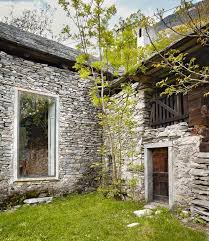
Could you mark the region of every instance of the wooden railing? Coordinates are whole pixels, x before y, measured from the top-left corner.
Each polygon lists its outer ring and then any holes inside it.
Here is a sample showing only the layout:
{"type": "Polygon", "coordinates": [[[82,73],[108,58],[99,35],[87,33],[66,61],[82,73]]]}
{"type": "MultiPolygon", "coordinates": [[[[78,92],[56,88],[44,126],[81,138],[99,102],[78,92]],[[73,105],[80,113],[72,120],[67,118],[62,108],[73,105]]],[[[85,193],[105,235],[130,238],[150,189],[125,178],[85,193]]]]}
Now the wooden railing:
{"type": "Polygon", "coordinates": [[[188,117],[188,95],[179,94],[178,95],[174,95],[167,97],[159,97],[159,96],[151,100],[151,108],[150,121],[150,125],[154,128],[165,127],[169,125],[175,124],[183,121],[187,121],[188,117]]]}

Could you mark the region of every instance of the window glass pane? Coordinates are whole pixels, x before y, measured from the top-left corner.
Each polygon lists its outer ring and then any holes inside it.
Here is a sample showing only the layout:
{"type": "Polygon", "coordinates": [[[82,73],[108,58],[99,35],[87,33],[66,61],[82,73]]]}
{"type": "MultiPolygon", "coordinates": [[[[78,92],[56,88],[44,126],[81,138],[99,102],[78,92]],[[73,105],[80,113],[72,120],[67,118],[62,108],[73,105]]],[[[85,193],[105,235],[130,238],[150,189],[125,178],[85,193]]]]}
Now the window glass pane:
{"type": "Polygon", "coordinates": [[[139,32],[139,37],[142,37],[142,29],[140,27],[139,32]]]}
{"type": "Polygon", "coordinates": [[[19,166],[19,177],[36,177],[55,176],[55,161],[56,152],[55,154],[56,147],[55,142],[56,124],[56,99],[52,97],[31,93],[29,92],[19,91],[19,126],[18,130],[19,136],[18,146],[19,166]]]}

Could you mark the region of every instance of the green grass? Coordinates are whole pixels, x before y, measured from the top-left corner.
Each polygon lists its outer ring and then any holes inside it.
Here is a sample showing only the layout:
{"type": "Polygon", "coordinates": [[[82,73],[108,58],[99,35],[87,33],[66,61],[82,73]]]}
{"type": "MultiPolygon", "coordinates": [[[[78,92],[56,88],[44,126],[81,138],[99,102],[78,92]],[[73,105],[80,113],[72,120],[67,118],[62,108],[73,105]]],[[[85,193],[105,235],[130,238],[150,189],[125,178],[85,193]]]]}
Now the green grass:
{"type": "Polygon", "coordinates": [[[153,218],[138,218],[133,215],[133,211],[142,208],[142,204],[131,202],[122,202],[106,199],[97,194],[89,194],[87,195],[77,195],[62,199],[56,199],[53,203],[45,205],[41,205],[30,207],[23,207],[13,212],[8,211],[0,214],[0,240],[9,241],[45,241],[107,241],[204,241],[208,240],[205,234],[195,230],[182,226],[171,214],[166,211],[159,215],[157,215],[153,218]],[[132,228],[127,228],[127,225],[134,222],[140,222],[139,226],[132,228]]]}

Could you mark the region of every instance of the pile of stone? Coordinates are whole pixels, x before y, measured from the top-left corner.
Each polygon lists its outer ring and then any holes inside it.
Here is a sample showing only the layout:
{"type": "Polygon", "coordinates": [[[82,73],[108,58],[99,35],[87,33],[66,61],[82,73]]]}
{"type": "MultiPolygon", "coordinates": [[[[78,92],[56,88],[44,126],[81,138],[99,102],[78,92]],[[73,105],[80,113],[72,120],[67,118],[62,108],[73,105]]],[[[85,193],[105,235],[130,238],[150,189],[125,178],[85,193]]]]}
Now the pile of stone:
{"type": "Polygon", "coordinates": [[[192,202],[193,206],[192,205],[193,213],[196,214],[206,221],[209,222],[209,153],[200,153],[199,158],[195,161],[192,171],[191,169],[191,173],[193,177],[193,190],[195,198],[192,202]]]}

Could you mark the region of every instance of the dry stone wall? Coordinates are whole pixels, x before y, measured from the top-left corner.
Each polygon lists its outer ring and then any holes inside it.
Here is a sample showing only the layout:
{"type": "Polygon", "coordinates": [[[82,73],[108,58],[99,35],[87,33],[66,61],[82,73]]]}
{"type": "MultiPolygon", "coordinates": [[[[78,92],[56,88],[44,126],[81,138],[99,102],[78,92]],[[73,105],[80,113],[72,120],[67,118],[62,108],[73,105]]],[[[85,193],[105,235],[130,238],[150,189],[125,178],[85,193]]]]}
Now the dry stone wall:
{"type": "Polygon", "coordinates": [[[194,194],[194,198],[192,202],[193,206],[192,205],[193,214],[196,214],[206,221],[209,222],[209,153],[199,153],[199,158],[195,160],[191,173],[193,177],[193,181],[192,190],[194,194]]]}
{"type": "MultiPolygon", "coordinates": [[[[60,195],[71,192],[78,189],[81,191],[89,189],[95,185],[94,178],[94,173],[90,170],[91,163],[96,161],[100,158],[97,151],[101,145],[102,141],[101,137],[102,133],[98,123],[96,109],[92,107],[89,97],[89,90],[92,84],[87,80],[81,80],[77,73],[42,64],[29,61],[0,52],[0,206],[9,197],[25,195],[29,192],[29,196],[49,194],[60,195]],[[52,180],[14,182],[14,152],[15,148],[14,141],[15,86],[16,87],[52,94],[56,94],[60,97],[59,138],[59,180],[52,180]]],[[[192,181],[196,186],[198,181],[204,181],[192,174],[193,165],[198,162],[199,156],[199,146],[201,137],[193,134],[187,123],[181,123],[163,128],[153,129],[149,127],[149,117],[150,113],[149,98],[142,85],[136,85],[137,92],[136,96],[138,100],[135,110],[135,119],[137,123],[136,132],[137,148],[136,146],[137,156],[132,160],[128,160],[124,166],[123,171],[123,176],[127,184],[135,177],[138,181],[136,191],[138,198],[144,198],[144,174],[143,170],[137,173],[130,168],[130,163],[143,166],[144,162],[144,144],[172,142],[176,159],[173,161],[174,169],[174,198],[177,203],[188,204],[194,199],[194,194],[198,198],[197,194],[192,187],[192,181]]],[[[202,185],[198,184],[202,192],[209,192],[203,189],[202,185]]]]}
{"type": "Polygon", "coordinates": [[[148,91],[142,86],[136,86],[137,92],[136,96],[137,100],[137,104],[135,110],[135,118],[137,125],[136,130],[137,141],[137,145],[136,149],[138,154],[134,160],[126,160],[123,170],[123,176],[127,184],[128,184],[133,177],[138,179],[137,185],[136,192],[137,197],[141,198],[145,198],[145,178],[143,169],[140,173],[135,173],[129,168],[131,162],[137,164],[144,165],[144,146],[148,144],[158,145],[158,144],[162,143],[164,144],[168,142],[172,144],[174,155],[172,162],[173,162],[173,183],[169,184],[173,186],[173,191],[174,203],[189,206],[193,200],[194,194],[192,190],[192,184],[193,178],[191,172],[192,166],[198,158],[199,152],[199,147],[201,139],[201,136],[193,133],[193,129],[188,127],[188,124],[185,122],[179,123],[166,127],[158,128],[154,129],[150,127],[149,123],[150,109],[149,101],[152,97],[148,91]]]}
{"type": "Polygon", "coordinates": [[[94,176],[90,169],[91,163],[100,158],[97,151],[101,143],[101,132],[97,118],[97,110],[91,104],[89,97],[89,90],[92,84],[87,80],[81,80],[77,73],[42,64],[29,61],[0,52],[0,207],[8,197],[24,195],[27,193],[42,193],[47,192],[55,195],[59,195],[71,192],[78,189],[82,191],[89,189],[94,185],[94,176]],[[15,88],[17,87],[44,93],[55,94],[59,96],[59,161],[58,180],[53,180],[14,182],[14,149],[15,151],[14,138],[15,88]]]}
{"type": "MultiPolygon", "coordinates": [[[[143,123],[139,123],[138,129],[144,131],[138,132],[141,137],[141,141],[137,147],[141,150],[141,162],[144,163],[144,146],[152,143],[152,146],[169,143],[172,145],[173,155],[172,159],[173,173],[173,182],[168,185],[172,185],[173,193],[173,200],[174,204],[190,206],[192,199],[193,201],[194,194],[192,190],[192,184],[193,178],[191,174],[192,166],[199,157],[199,147],[201,139],[201,136],[193,133],[193,128],[189,128],[186,122],[177,123],[173,125],[154,129],[150,127],[149,119],[150,115],[150,100],[152,97],[151,93],[146,91],[146,89],[141,88],[140,92],[144,99],[143,102],[139,99],[140,107],[138,111],[138,117],[135,118],[143,118],[143,123]]],[[[142,185],[141,189],[144,190],[144,177],[140,176],[142,185]]]]}
{"type": "MultiPolygon", "coordinates": [[[[146,100],[145,96],[144,87],[137,83],[131,87],[138,90],[128,97],[137,101],[135,106],[134,104],[134,109],[133,114],[136,125],[135,133],[132,135],[128,135],[128,133],[124,136],[126,145],[125,148],[124,153],[128,153],[131,147],[130,143],[132,143],[133,147],[132,151],[134,156],[128,157],[128,155],[124,155],[124,161],[122,169],[122,177],[125,182],[125,190],[132,198],[139,199],[144,199],[144,181],[143,158],[143,151],[142,140],[145,126],[147,121],[146,100]],[[136,147],[135,144],[133,144],[136,143],[136,147]]],[[[114,98],[121,99],[121,103],[123,103],[122,100],[126,98],[126,96],[122,91],[116,95],[112,97],[114,98]]]]}
{"type": "Polygon", "coordinates": [[[172,146],[173,152],[172,162],[173,170],[173,182],[168,185],[172,185],[173,189],[174,203],[182,205],[190,205],[194,195],[192,191],[192,184],[193,178],[191,174],[193,164],[198,160],[199,151],[199,147],[201,139],[201,137],[196,135],[192,135],[192,129],[187,126],[189,125],[185,122],[180,123],[163,128],[154,129],[148,128],[147,127],[144,133],[143,144],[158,144],[162,143],[165,144],[169,142],[172,146]]]}

